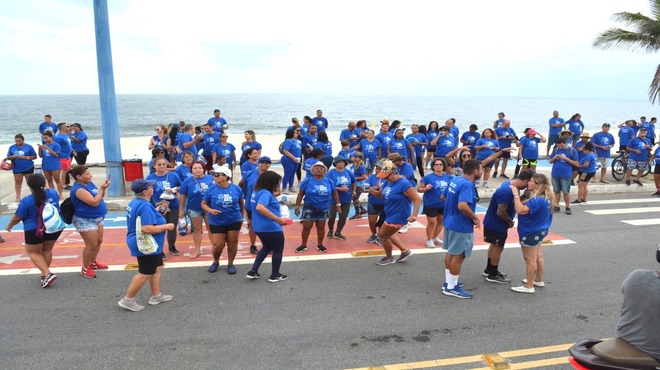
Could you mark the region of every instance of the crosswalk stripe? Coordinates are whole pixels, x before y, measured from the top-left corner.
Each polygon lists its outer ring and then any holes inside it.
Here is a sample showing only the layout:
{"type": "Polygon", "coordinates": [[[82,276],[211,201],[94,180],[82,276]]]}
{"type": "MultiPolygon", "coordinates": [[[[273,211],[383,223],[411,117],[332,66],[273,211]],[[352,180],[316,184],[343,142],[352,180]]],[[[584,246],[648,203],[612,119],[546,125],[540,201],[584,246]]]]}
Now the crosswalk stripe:
{"type": "Polygon", "coordinates": [[[620,221],[634,226],[641,226],[656,225],[660,225],[660,218],[654,218],[650,219],[632,220],[622,220],[620,221]]]}
{"type": "Polygon", "coordinates": [[[660,202],[660,198],[647,198],[643,199],[623,199],[601,200],[588,200],[588,203],[584,206],[599,205],[622,204],[645,203],[649,203],[660,202]]]}
{"type": "Polygon", "coordinates": [[[643,207],[641,208],[629,208],[617,209],[595,210],[587,210],[584,212],[590,213],[594,215],[609,215],[620,214],[641,213],[660,212],[660,207],[643,207]]]}

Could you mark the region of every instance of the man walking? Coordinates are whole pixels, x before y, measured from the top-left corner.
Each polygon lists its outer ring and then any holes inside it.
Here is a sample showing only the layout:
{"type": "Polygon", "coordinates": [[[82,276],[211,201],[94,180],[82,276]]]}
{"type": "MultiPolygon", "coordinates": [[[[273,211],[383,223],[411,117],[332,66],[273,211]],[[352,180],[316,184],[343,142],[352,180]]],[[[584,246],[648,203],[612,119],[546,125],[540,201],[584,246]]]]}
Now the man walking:
{"type": "Polygon", "coordinates": [[[445,210],[443,222],[444,229],[444,241],[443,246],[447,251],[445,259],[445,271],[446,281],[443,286],[442,294],[464,299],[472,298],[472,294],[462,289],[463,283],[458,280],[462,264],[466,257],[470,257],[474,243],[474,228],[481,229],[481,221],[475,213],[476,204],[478,197],[474,183],[481,177],[483,170],[479,160],[469,160],[464,163],[462,176],[454,178],[444,192],[445,202],[445,210]]]}

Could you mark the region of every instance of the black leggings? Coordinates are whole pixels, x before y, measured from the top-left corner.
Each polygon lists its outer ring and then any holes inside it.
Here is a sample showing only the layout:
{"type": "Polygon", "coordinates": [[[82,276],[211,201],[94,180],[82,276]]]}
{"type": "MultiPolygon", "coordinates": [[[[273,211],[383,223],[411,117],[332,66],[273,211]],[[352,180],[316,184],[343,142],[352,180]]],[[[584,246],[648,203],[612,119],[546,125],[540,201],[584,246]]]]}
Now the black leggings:
{"type": "MultiPolygon", "coordinates": [[[[339,219],[337,223],[337,229],[333,232],[340,235],[346,222],[351,205],[351,201],[347,203],[341,203],[341,212],[339,215],[339,219]]],[[[337,214],[335,205],[331,204],[329,212],[328,227],[328,231],[333,231],[334,227],[335,219],[337,214]]]]}
{"type": "Polygon", "coordinates": [[[301,181],[302,171],[302,163],[299,163],[297,168],[296,171],[296,176],[299,183],[301,181]]]}
{"type": "Polygon", "coordinates": [[[423,157],[423,152],[422,155],[417,156],[416,159],[417,168],[420,174],[421,178],[424,178],[425,174],[424,170],[423,157]]]}
{"type": "Polygon", "coordinates": [[[84,150],[86,151],[77,152],[75,156],[74,157],[78,165],[85,165],[86,163],[87,156],[89,155],[89,150],[84,150]]]}
{"type": "Polygon", "coordinates": [[[261,241],[263,246],[259,251],[252,266],[251,270],[257,272],[262,263],[268,256],[268,255],[272,250],[272,269],[271,276],[277,276],[281,265],[285,240],[283,231],[276,232],[255,232],[261,241]]]}
{"type": "MultiPolygon", "coordinates": [[[[170,211],[165,214],[166,223],[172,223],[176,226],[178,223],[178,214],[179,208],[174,209],[170,207],[170,211]]],[[[176,241],[177,237],[177,226],[172,230],[167,230],[167,241],[169,249],[172,250],[175,246],[176,241]]]]}

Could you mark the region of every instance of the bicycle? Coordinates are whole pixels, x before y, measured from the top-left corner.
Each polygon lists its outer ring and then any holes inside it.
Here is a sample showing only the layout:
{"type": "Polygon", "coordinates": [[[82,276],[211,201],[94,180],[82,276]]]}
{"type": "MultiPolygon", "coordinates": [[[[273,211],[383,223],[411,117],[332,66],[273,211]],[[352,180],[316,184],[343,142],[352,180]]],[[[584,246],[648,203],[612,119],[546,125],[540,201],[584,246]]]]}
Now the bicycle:
{"type": "MultiPolygon", "coordinates": [[[[618,156],[613,159],[611,166],[612,171],[612,175],[615,180],[619,181],[623,180],[625,176],[628,169],[627,167],[628,159],[629,155],[627,151],[617,151],[618,156]]],[[[643,177],[649,175],[654,165],[654,158],[651,156],[648,161],[649,163],[647,167],[642,176],[643,177]]]]}

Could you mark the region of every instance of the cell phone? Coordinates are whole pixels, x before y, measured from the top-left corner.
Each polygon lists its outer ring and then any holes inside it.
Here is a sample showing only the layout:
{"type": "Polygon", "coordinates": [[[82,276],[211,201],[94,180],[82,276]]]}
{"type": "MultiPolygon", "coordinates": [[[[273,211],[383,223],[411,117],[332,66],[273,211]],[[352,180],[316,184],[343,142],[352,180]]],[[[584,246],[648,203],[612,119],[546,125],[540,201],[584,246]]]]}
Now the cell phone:
{"type": "Polygon", "coordinates": [[[107,180],[110,180],[111,179],[111,175],[108,175],[107,180]]]}

